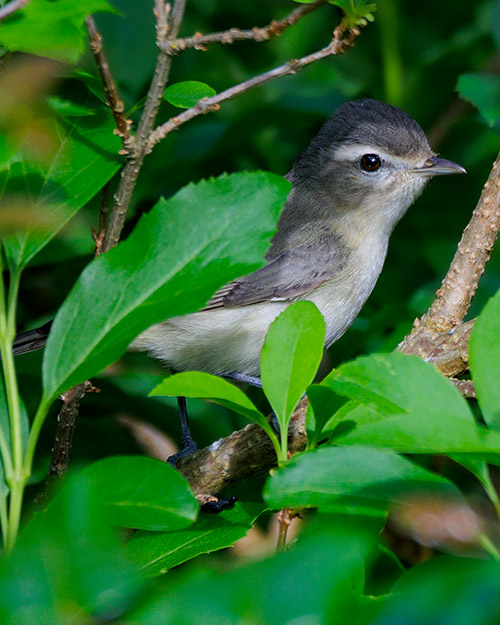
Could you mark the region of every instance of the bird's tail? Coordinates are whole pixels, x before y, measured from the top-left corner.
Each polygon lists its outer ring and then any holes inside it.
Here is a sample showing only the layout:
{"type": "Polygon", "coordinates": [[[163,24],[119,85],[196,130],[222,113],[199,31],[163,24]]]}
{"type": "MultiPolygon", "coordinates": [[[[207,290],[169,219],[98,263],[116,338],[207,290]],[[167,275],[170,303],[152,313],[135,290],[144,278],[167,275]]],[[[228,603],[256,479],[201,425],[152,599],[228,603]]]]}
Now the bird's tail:
{"type": "Polygon", "coordinates": [[[13,344],[13,352],[14,356],[38,350],[43,349],[46,343],[52,323],[51,320],[39,328],[22,333],[15,337],[13,344]]]}

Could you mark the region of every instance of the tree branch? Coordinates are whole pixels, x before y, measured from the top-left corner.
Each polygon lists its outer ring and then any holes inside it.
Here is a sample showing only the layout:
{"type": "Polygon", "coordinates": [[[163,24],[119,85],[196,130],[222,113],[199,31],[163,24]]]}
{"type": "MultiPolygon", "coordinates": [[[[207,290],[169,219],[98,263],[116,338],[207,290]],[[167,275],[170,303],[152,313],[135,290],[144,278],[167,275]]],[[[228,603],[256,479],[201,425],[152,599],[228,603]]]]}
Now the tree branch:
{"type": "Polygon", "coordinates": [[[197,50],[205,50],[207,45],[216,44],[231,44],[236,41],[251,40],[258,42],[263,42],[268,40],[272,37],[281,35],[284,31],[292,26],[305,16],[326,4],[327,0],[317,0],[308,4],[304,4],[298,7],[283,19],[279,20],[274,20],[268,25],[264,27],[255,27],[249,30],[241,30],[237,28],[232,28],[228,30],[204,35],[197,33],[191,37],[174,39],[166,45],[165,50],[168,54],[175,55],[187,49],[193,48],[197,50]]]}
{"type": "Polygon", "coordinates": [[[136,135],[135,148],[122,172],[120,182],[114,200],[114,205],[109,217],[103,244],[103,251],[107,251],[118,243],[132,195],[144,158],[148,151],[149,136],[154,125],[170,70],[172,58],[165,50],[168,40],[177,38],[185,7],[185,0],[176,0],[169,16],[169,5],[162,0],[155,0],[156,32],[159,52],[153,77],[136,135]]]}
{"type": "Polygon", "coordinates": [[[169,133],[178,128],[183,124],[200,115],[219,109],[221,103],[231,99],[253,88],[278,78],[295,73],[307,65],[330,56],[342,54],[353,45],[360,31],[352,28],[344,39],[345,26],[341,24],[335,29],[333,38],[329,45],[311,54],[298,59],[293,59],[288,62],[269,71],[245,81],[211,97],[201,99],[195,106],[172,118],[154,130],[151,134],[148,144],[148,150],[151,151],[154,145],[166,137],[169,133]]]}
{"type": "Polygon", "coordinates": [[[47,478],[46,490],[50,492],[54,488],[64,475],[68,466],[74,430],[81,400],[88,392],[98,392],[98,389],[93,386],[90,381],[85,382],[72,388],[61,396],[63,403],[57,417],[57,427],[53,450],[47,478]]]}
{"type": "Polygon", "coordinates": [[[124,104],[120,99],[106,58],[103,51],[102,38],[96,27],[93,17],[88,17],[85,23],[89,41],[89,46],[97,66],[103,84],[107,104],[113,115],[116,126],[116,132],[122,141],[123,149],[122,153],[127,155],[133,147],[133,138],[130,133],[131,120],[127,119],[124,114],[124,104]]]}
{"type": "MultiPolygon", "coordinates": [[[[470,221],[463,234],[453,261],[432,306],[423,318],[415,322],[413,330],[398,347],[402,352],[415,354],[436,366],[443,374],[451,377],[464,372],[468,367],[468,344],[474,321],[462,323],[500,227],[500,158],[499,154],[470,221]]],[[[275,452],[267,436],[257,425],[251,425],[180,461],[179,469],[189,482],[196,494],[209,493],[215,495],[223,490],[233,488],[238,484],[253,476],[266,473],[276,464],[275,452]]],[[[292,416],[289,433],[289,449],[294,453],[306,449],[305,415],[308,399],[303,399],[292,416]]],[[[467,397],[474,397],[474,386],[470,380],[457,380],[452,378],[453,383],[467,397]]]]}
{"type": "Polygon", "coordinates": [[[465,229],[452,262],[433,303],[426,314],[419,320],[415,320],[413,329],[398,347],[401,352],[421,354],[420,343],[434,334],[451,330],[459,326],[466,314],[500,228],[500,153],[499,153],[469,223],[465,229]]]}

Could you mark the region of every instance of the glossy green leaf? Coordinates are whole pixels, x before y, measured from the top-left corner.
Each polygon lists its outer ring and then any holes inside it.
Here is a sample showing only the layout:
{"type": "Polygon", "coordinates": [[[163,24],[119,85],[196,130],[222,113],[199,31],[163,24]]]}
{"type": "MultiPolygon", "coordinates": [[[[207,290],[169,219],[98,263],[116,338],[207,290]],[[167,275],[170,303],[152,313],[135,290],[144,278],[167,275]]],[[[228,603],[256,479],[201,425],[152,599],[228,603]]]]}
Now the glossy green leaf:
{"type": "Polygon", "coordinates": [[[86,18],[93,13],[101,11],[115,11],[107,0],[88,0],[84,3],[73,0],[58,0],[54,2],[50,0],[32,0],[27,5],[2,22],[2,26],[0,30],[0,43],[10,51],[25,52],[39,55],[71,63],[76,62],[85,49],[87,38],[84,23],[86,18]]]}
{"type": "Polygon", "coordinates": [[[343,422],[338,425],[334,434],[336,443],[346,444],[382,446],[409,453],[500,453],[500,435],[477,425],[466,401],[452,384],[431,365],[416,357],[395,352],[388,354],[377,354],[356,359],[339,367],[322,382],[337,393],[349,397],[362,406],[352,408],[352,404],[342,409],[343,422]]]}
{"type": "Polygon", "coordinates": [[[307,394],[309,401],[306,413],[306,428],[309,448],[314,448],[319,441],[323,438],[328,438],[332,430],[336,424],[332,417],[347,401],[345,398],[335,394],[330,388],[319,384],[313,384],[308,387],[307,394]],[[329,430],[324,432],[324,427],[329,422],[329,430]]]}
{"type": "Polygon", "coordinates": [[[446,414],[471,421],[472,415],[466,401],[449,380],[442,375],[431,364],[426,363],[416,356],[408,355],[397,352],[361,357],[340,366],[325,378],[322,383],[336,392],[371,408],[381,415],[430,413],[436,415],[446,414]]]}
{"type": "Polygon", "coordinates": [[[485,421],[492,427],[500,431],[500,301],[500,290],[486,305],[476,321],[471,335],[469,347],[470,351],[470,364],[472,377],[475,385],[477,396],[485,421]]]}
{"type": "Polygon", "coordinates": [[[332,522],[328,528],[300,539],[292,550],[261,561],[224,572],[193,567],[172,577],[164,588],[152,596],[150,602],[138,609],[123,621],[123,625],[157,625],[160,618],[162,625],[193,625],[232,625],[236,623],[285,625],[298,624],[336,623],[346,603],[354,602],[361,593],[359,586],[365,563],[371,553],[376,537],[370,532],[332,522]]]}
{"type": "Polygon", "coordinates": [[[189,108],[195,105],[200,99],[213,96],[217,93],[213,88],[203,82],[193,81],[183,81],[183,82],[172,84],[166,88],[163,95],[164,99],[174,106],[180,108],[189,108]]]}
{"type": "Polygon", "coordinates": [[[475,74],[463,74],[458,78],[457,89],[461,96],[477,107],[482,116],[490,126],[494,126],[496,122],[500,117],[500,79],[497,75],[475,74]]]}
{"type": "Polygon", "coordinates": [[[90,617],[98,622],[107,621],[111,615],[117,618],[130,606],[142,585],[133,567],[127,560],[114,529],[108,523],[101,505],[96,501],[93,484],[82,474],[69,479],[44,511],[39,509],[23,531],[13,553],[3,557],[0,563],[0,604],[1,622],[11,625],[50,625],[75,622],[76,615],[84,614],[87,621],[90,617]]]}
{"type": "Polygon", "coordinates": [[[396,583],[391,594],[378,607],[376,617],[368,622],[372,625],[429,625],[434,624],[473,625],[495,625],[498,621],[498,606],[500,602],[500,564],[496,561],[473,558],[462,558],[447,556],[440,556],[411,568],[396,583]]]}
{"type": "Polygon", "coordinates": [[[90,108],[60,97],[55,95],[47,98],[47,102],[52,110],[63,117],[84,117],[96,115],[96,110],[90,108]]]}
{"type": "Polygon", "coordinates": [[[187,529],[163,533],[137,532],[127,544],[127,551],[132,561],[140,567],[146,575],[154,576],[165,573],[171,568],[201,555],[232,546],[235,542],[246,535],[256,519],[266,509],[263,504],[237,502],[233,509],[223,511],[218,514],[201,514],[197,521],[187,529]]]}
{"type": "Polygon", "coordinates": [[[91,118],[79,119],[73,123],[55,122],[55,132],[59,138],[59,144],[49,161],[37,164],[24,161],[11,163],[2,200],[2,210],[8,211],[13,197],[20,197],[26,204],[25,225],[16,232],[1,238],[10,268],[23,267],[37,252],[41,250],[78,210],[82,207],[97,193],[119,168],[122,161],[118,155],[121,144],[119,139],[114,133],[114,124],[108,113],[102,114],[91,118]]]}
{"type": "Polygon", "coordinates": [[[93,483],[98,499],[106,510],[107,517],[117,526],[156,531],[180,529],[190,526],[196,518],[199,506],[196,499],[191,492],[188,484],[179,472],[165,462],[140,456],[118,456],[107,458],[97,462],[86,468],[82,473],[93,483]]]}
{"type": "Polygon", "coordinates": [[[141,331],[167,318],[192,312],[202,307],[213,293],[227,282],[262,266],[277,219],[290,187],[289,183],[280,177],[262,172],[229,175],[187,186],[167,201],[162,199],[148,214],[143,216],[127,240],[90,263],[83,272],[55,319],[45,350],[43,370],[44,399],[48,401],[64,390],[98,373],[122,354],[130,343],[141,331]]]}
{"type": "Polygon", "coordinates": [[[210,400],[245,416],[265,429],[270,428],[263,414],[258,410],[250,399],[239,388],[222,378],[202,372],[193,371],[176,374],[166,379],[151,391],[150,396],[180,396],[210,400]]]}
{"type": "Polygon", "coordinates": [[[291,305],[273,321],[268,330],[261,355],[261,377],[264,391],[283,430],[287,429],[290,416],[307,388],[314,378],[322,358],[325,333],[325,322],[320,312],[312,302],[300,301],[291,305]]]}
{"type": "Polygon", "coordinates": [[[286,465],[269,477],[264,490],[264,497],[269,506],[275,509],[286,507],[328,507],[336,504],[340,496],[347,496],[354,500],[370,500],[376,505],[380,503],[391,503],[399,500],[404,493],[440,488],[459,494],[449,481],[422,468],[391,450],[366,447],[321,447],[315,450],[295,455],[286,465]]]}

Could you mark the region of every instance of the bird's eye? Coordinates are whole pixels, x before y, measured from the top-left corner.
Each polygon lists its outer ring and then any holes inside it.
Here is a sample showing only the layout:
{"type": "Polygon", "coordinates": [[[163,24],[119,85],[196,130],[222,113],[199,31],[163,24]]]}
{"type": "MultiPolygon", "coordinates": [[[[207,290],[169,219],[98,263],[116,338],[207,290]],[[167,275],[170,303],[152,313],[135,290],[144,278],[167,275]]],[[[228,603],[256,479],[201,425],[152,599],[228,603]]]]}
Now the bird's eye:
{"type": "Polygon", "coordinates": [[[369,172],[373,172],[379,169],[381,165],[381,160],[379,156],[375,154],[366,154],[361,157],[360,165],[363,170],[369,172]]]}

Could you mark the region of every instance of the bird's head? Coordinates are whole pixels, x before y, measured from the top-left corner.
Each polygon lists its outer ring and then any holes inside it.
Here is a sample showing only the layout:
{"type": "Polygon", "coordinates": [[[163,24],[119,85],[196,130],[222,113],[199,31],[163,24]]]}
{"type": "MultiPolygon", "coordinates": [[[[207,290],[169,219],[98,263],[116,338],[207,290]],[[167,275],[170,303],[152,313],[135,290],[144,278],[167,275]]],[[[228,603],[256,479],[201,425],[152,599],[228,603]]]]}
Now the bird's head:
{"type": "Polygon", "coordinates": [[[309,193],[315,195],[319,203],[323,203],[326,211],[332,206],[337,216],[353,211],[384,219],[390,231],[420,193],[429,179],[435,175],[465,173],[465,169],[456,163],[437,157],[430,147],[424,132],[417,122],[397,107],[372,99],[364,99],[341,105],[324,125],[294,166],[289,176],[295,187],[302,187],[309,193]]]}

